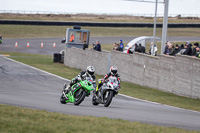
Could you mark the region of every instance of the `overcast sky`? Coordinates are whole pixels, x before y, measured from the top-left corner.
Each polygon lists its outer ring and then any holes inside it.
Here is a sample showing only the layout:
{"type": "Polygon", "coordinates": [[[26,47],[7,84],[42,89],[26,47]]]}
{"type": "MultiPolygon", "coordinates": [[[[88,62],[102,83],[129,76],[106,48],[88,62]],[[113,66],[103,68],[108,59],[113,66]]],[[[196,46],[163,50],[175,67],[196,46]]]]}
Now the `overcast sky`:
{"type": "MultiPolygon", "coordinates": [[[[102,13],[115,14],[154,14],[155,10],[155,4],[151,3],[137,2],[122,0],[0,0],[1,6],[0,5],[0,10],[17,10],[38,11],[49,11],[56,12],[77,13],[97,13],[104,14],[102,13]]],[[[169,0],[169,14],[199,14],[200,17],[200,0],[169,0]]],[[[158,4],[158,14],[163,14],[164,8],[164,4],[158,4]]],[[[161,1],[163,0],[158,0],[161,1]]]]}

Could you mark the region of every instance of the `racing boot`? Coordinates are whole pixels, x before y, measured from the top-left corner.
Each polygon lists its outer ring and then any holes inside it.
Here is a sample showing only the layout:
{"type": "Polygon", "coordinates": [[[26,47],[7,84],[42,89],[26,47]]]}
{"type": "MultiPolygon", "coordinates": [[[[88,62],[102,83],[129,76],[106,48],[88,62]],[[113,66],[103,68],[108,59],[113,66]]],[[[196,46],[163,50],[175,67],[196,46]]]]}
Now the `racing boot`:
{"type": "Polygon", "coordinates": [[[70,90],[71,86],[69,84],[64,90],[65,94],[68,94],[70,90]]]}

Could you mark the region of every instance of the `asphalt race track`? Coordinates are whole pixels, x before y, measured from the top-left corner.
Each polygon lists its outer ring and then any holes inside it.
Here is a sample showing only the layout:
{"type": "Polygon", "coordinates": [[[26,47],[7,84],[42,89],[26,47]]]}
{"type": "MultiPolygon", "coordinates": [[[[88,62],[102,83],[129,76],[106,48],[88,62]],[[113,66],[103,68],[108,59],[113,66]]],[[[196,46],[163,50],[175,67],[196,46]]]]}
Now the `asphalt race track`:
{"type": "MultiPolygon", "coordinates": [[[[3,39],[3,43],[1,44],[0,45],[0,51],[12,52],[29,53],[36,54],[53,55],[53,53],[55,53],[59,52],[66,47],[64,43],[61,43],[62,38],[26,38],[24,39],[3,39]],[[15,48],[15,42],[19,43],[17,48],[15,48]],[[28,41],[30,45],[30,46],[28,49],[26,46],[28,41]],[[44,45],[44,46],[42,49],[40,46],[42,41],[44,45]],[[56,43],[56,47],[54,49],[53,46],[54,41],[56,43]]],[[[97,40],[99,40],[101,44],[112,44],[116,42],[118,43],[121,38],[123,41],[123,42],[127,43],[136,37],[90,37],[90,44],[96,43],[94,42],[97,40]]],[[[168,37],[167,41],[168,40],[173,41],[200,41],[200,37],[168,37]]],[[[160,41],[159,39],[158,41],[160,41]]]]}
{"type": "Polygon", "coordinates": [[[178,108],[159,104],[149,102],[131,98],[120,95],[116,96],[113,100],[110,106],[106,108],[101,105],[97,106],[93,106],[91,102],[91,96],[86,98],[84,102],[80,106],[75,106],[71,104],[62,105],[59,101],[63,84],[68,81],[64,79],[60,78],[33,68],[11,60],[6,58],[7,57],[0,56],[0,104],[6,104],[35,109],[45,110],[53,112],[58,112],[75,115],[83,115],[90,116],[105,117],[135,121],[163,126],[170,126],[186,129],[200,130],[200,112],[197,112],[178,108]]]}

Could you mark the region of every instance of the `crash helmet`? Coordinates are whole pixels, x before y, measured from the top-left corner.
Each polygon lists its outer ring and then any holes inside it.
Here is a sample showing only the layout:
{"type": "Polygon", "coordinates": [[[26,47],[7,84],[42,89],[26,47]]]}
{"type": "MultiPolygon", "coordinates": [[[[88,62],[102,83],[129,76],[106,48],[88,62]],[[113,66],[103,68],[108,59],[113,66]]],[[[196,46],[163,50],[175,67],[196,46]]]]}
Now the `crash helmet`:
{"type": "Polygon", "coordinates": [[[110,71],[112,75],[116,75],[117,73],[117,67],[116,66],[112,66],[110,69],[110,71]]]}
{"type": "Polygon", "coordinates": [[[93,66],[88,66],[86,70],[87,75],[91,75],[90,76],[94,75],[95,69],[93,66]]]}

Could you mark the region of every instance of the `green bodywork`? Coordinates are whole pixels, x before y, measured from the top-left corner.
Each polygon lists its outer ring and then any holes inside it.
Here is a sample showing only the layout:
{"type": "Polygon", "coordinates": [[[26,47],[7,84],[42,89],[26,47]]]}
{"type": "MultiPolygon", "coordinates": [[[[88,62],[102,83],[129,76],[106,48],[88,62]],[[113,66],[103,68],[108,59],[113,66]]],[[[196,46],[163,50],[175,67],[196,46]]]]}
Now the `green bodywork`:
{"type": "Polygon", "coordinates": [[[78,90],[83,89],[85,90],[87,94],[85,95],[88,96],[89,96],[91,91],[95,90],[94,89],[92,82],[93,81],[91,81],[85,80],[81,81],[75,84],[71,87],[71,89],[67,95],[66,93],[66,98],[67,96],[69,100],[64,101],[67,103],[68,102],[74,103],[75,99],[75,94],[78,90]]]}

